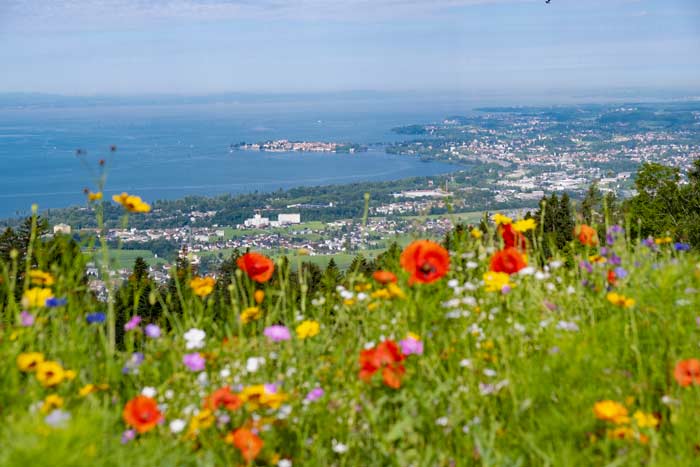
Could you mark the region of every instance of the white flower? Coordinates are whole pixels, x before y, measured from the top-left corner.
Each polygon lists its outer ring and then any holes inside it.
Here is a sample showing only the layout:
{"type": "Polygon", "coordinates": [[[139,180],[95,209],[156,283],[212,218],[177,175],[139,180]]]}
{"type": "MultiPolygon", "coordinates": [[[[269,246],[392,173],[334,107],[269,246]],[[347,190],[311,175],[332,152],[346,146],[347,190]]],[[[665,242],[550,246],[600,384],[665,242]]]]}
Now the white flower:
{"type": "Polygon", "coordinates": [[[574,332],[577,332],[579,329],[578,325],[574,322],[560,321],[557,324],[557,329],[574,332]]]}
{"type": "Polygon", "coordinates": [[[186,349],[190,350],[195,349],[204,348],[204,340],[206,337],[206,333],[202,330],[195,328],[191,328],[183,336],[186,342],[186,349]]]}
{"type": "Polygon", "coordinates": [[[556,269],[562,266],[563,263],[560,261],[557,260],[550,262],[549,265],[552,269],[556,269]]]}
{"type": "Polygon", "coordinates": [[[513,329],[518,332],[521,333],[525,333],[526,331],[526,327],[520,323],[516,323],[513,325],[513,329]]]}
{"type": "Polygon", "coordinates": [[[471,368],[472,366],[472,361],[469,359],[464,359],[459,362],[459,364],[460,366],[466,368],[471,368]]]}
{"type": "Polygon", "coordinates": [[[474,269],[478,268],[479,264],[475,262],[471,261],[468,261],[465,265],[467,269],[474,269]]]}
{"type": "Polygon", "coordinates": [[[461,299],[462,304],[464,305],[471,306],[476,306],[477,304],[477,299],[471,296],[466,296],[461,299]]]}
{"type": "Polygon", "coordinates": [[[566,290],[567,294],[572,295],[576,293],[576,289],[572,286],[568,286],[566,290]]]}
{"type": "Polygon", "coordinates": [[[277,418],[281,420],[288,418],[288,417],[292,412],[292,407],[289,405],[282,405],[279,409],[277,413],[277,418]]]}
{"type": "Polygon", "coordinates": [[[342,454],[348,451],[348,446],[342,443],[337,441],[334,439],[332,439],[332,449],[335,453],[342,454]]]}
{"type": "Polygon", "coordinates": [[[459,306],[461,302],[461,300],[457,298],[454,298],[442,303],[441,306],[444,308],[454,308],[459,306]]]}
{"type": "Polygon", "coordinates": [[[277,466],[280,467],[292,467],[292,461],[287,459],[282,459],[278,462],[277,466]]]}
{"type": "Polygon", "coordinates": [[[247,359],[246,364],[246,371],[250,373],[253,373],[257,372],[260,367],[261,366],[265,363],[265,359],[262,357],[251,357],[247,359]]]}
{"type": "Polygon", "coordinates": [[[453,288],[457,287],[459,283],[457,280],[458,279],[452,279],[447,282],[448,287],[453,288]]]}
{"type": "Polygon", "coordinates": [[[169,389],[164,392],[164,397],[167,399],[172,399],[174,396],[174,391],[170,389],[169,389]]]}
{"type": "Polygon", "coordinates": [[[175,419],[170,422],[169,426],[171,433],[176,434],[177,434],[183,431],[186,426],[186,422],[184,420],[180,419],[175,419]]]}
{"type": "Polygon", "coordinates": [[[543,280],[548,278],[549,276],[550,275],[540,271],[537,271],[534,275],[534,277],[538,280],[543,280]]]}
{"type": "Polygon", "coordinates": [[[550,282],[545,284],[545,288],[549,291],[553,291],[556,290],[556,286],[552,283],[550,282]]]}
{"type": "Polygon", "coordinates": [[[208,376],[206,372],[202,372],[197,376],[197,380],[201,387],[202,385],[203,387],[208,385],[208,376]]]}
{"type": "Polygon", "coordinates": [[[447,426],[448,424],[448,418],[444,416],[439,418],[437,418],[435,423],[439,426],[447,426]]]}
{"type": "Polygon", "coordinates": [[[352,299],[354,296],[355,295],[351,292],[347,290],[342,290],[340,293],[341,298],[348,300],[348,299],[352,299]]]}
{"type": "Polygon", "coordinates": [[[535,273],[535,268],[531,266],[527,266],[519,271],[518,274],[523,275],[531,275],[535,273]]]}
{"type": "Polygon", "coordinates": [[[368,350],[369,349],[373,348],[375,345],[375,343],[371,341],[364,344],[364,349],[368,350]]]}
{"type": "Polygon", "coordinates": [[[224,379],[230,377],[231,373],[231,372],[230,368],[226,367],[225,367],[221,369],[219,373],[220,377],[224,379]]]}
{"type": "Polygon", "coordinates": [[[453,310],[455,311],[451,311],[445,314],[445,317],[448,319],[456,319],[462,317],[462,312],[459,310],[453,310]]]}
{"type": "Polygon", "coordinates": [[[153,387],[144,387],[141,392],[141,394],[145,396],[150,398],[154,398],[157,394],[157,390],[153,387]]]}
{"type": "Polygon", "coordinates": [[[362,301],[366,300],[369,296],[365,293],[363,292],[361,292],[357,294],[357,299],[358,301],[362,301]]]}
{"type": "Polygon", "coordinates": [[[489,368],[485,368],[483,371],[483,374],[488,377],[492,377],[496,376],[497,372],[494,370],[489,368]]]}

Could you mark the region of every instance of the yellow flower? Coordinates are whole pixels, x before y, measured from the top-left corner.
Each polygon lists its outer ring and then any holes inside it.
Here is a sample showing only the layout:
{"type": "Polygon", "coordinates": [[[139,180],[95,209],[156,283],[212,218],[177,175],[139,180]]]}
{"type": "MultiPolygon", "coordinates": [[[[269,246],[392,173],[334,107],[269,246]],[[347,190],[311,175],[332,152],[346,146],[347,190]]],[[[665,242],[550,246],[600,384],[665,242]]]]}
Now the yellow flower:
{"type": "Polygon", "coordinates": [[[318,322],[311,320],[306,320],[296,327],[296,333],[299,339],[305,339],[309,337],[312,337],[318,334],[320,330],[320,326],[318,322]]]}
{"type": "Polygon", "coordinates": [[[244,324],[260,319],[262,315],[262,310],[258,307],[249,307],[244,309],[241,313],[240,317],[240,321],[244,324]]]}
{"type": "Polygon", "coordinates": [[[495,272],[488,272],[483,275],[485,286],[487,292],[500,292],[503,288],[507,286],[511,286],[510,281],[510,277],[507,273],[495,272]]]}
{"type": "Polygon", "coordinates": [[[45,387],[52,387],[61,383],[65,377],[65,372],[61,365],[53,361],[45,361],[37,364],[36,376],[40,383],[45,387]]]}
{"type": "Polygon", "coordinates": [[[249,410],[255,410],[261,407],[266,407],[276,409],[280,407],[288,398],[286,394],[279,391],[272,392],[267,390],[264,385],[253,385],[244,388],[242,392],[238,395],[247,406],[249,410]]]}
{"type": "Polygon", "coordinates": [[[388,289],[383,288],[375,291],[371,294],[371,297],[375,299],[389,299],[391,298],[391,294],[388,289]]]}
{"type": "Polygon", "coordinates": [[[110,386],[106,384],[100,384],[98,385],[90,383],[84,386],[80,389],[78,393],[80,397],[85,397],[90,394],[95,393],[101,390],[107,390],[110,386]]]}
{"type": "Polygon", "coordinates": [[[192,439],[198,434],[200,430],[208,428],[212,426],[215,420],[215,417],[211,410],[207,409],[203,409],[191,418],[190,423],[188,428],[187,437],[192,439]]]}
{"type": "Polygon", "coordinates": [[[613,292],[609,292],[606,296],[607,300],[614,305],[624,308],[628,308],[632,307],[636,303],[634,299],[626,297],[624,295],[613,292]]]}
{"type": "Polygon", "coordinates": [[[97,201],[102,199],[103,197],[103,193],[101,192],[88,192],[87,196],[89,201],[97,201]]]}
{"type": "Polygon", "coordinates": [[[373,311],[379,307],[381,303],[377,302],[372,302],[367,305],[368,312],[369,311],[373,311]]]}
{"type": "Polygon", "coordinates": [[[593,409],[595,416],[600,420],[612,422],[616,424],[624,424],[629,423],[628,411],[625,406],[617,402],[610,400],[604,400],[595,403],[593,409]]]}
{"type": "Polygon", "coordinates": [[[195,294],[201,297],[205,297],[213,292],[215,283],[215,279],[211,277],[194,277],[190,282],[190,286],[195,294]]]}
{"type": "Polygon", "coordinates": [[[372,286],[370,283],[364,283],[362,284],[358,284],[354,286],[355,291],[360,292],[367,291],[371,290],[372,286]]]}
{"type": "Polygon", "coordinates": [[[73,370],[65,370],[64,374],[64,378],[67,380],[71,381],[74,380],[77,375],[77,373],[73,370]]]}
{"type": "Polygon", "coordinates": [[[420,336],[412,332],[408,332],[407,334],[407,338],[408,338],[418,341],[420,340],[420,336]]]}
{"type": "Polygon", "coordinates": [[[29,272],[29,274],[32,284],[47,287],[52,286],[55,282],[54,277],[50,273],[38,270],[33,270],[29,272]]]}
{"type": "Polygon", "coordinates": [[[143,201],[139,196],[131,195],[124,192],[119,195],[115,195],[112,197],[113,201],[123,206],[127,211],[135,213],[145,213],[150,212],[151,206],[143,201]]]}
{"type": "Polygon", "coordinates": [[[656,238],[654,241],[656,245],[666,244],[670,243],[673,241],[672,237],[667,236],[667,237],[656,238]]]}
{"type": "Polygon", "coordinates": [[[589,261],[592,263],[596,263],[603,264],[607,262],[607,258],[604,257],[599,255],[591,255],[593,256],[589,256],[589,261]]]}
{"type": "Polygon", "coordinates": [[[27,290],[24,294],[22,300],[22,304],[25,308],[36,307],[44,307],[48,298],[54,297],[51,289],[46,288],[34,287],[27,290]]]}
{"type": "Polygon", "coordinates": [[[499,213],[497,213],[493,215],[493,221],[498,225],[507,225],[512,223],[512,219],[506,216],[499,213]]]}
{"type": "Polygon", "coordinates": [[[634,413],[633,417],[635,420],[638,427],[643,428],[654,428],[659,425],[659,420],[654,414],[650,413],[645,413],[638,410],[634,413]]]}
{"type": "Polygon", "coordinates": [[[355,299],[345,299],[343,302],[343,304],[347,306],[351,306],[355,304],[356,303],[355,299]]]}
{"type": "Polygon", "coordinates": [[[482,238],[483,234],[481,230],[477,228],[473,228],[470,232],[470,234],[474,239],[478,239],[482,238]]]}
{"type": "Polygon", "coordinates": [[[393,298],[403,299],[406,297],[405,293],[397,284],[393,283],[389,283],[388,285],[387,283],[387,289],[393,298]]]}
{"type": "Polygon", "coordinates": [[[536,225],[535,220],[530,218],[531,219],[525,219],[517,221],[513,225],[513,229],[517,232],[523,233],[535,229],[536,225]]]}
{"type": "Polygon", "coordinates": [[[609,439],[613,439],[632,440],[634,437],[634,433],[632,429],[628,427],[618,427],[614,429],[607,431],[607,435],[609,439]]]}
{"type": "Polygon", "coordinates": [[[46,397],[40,409],[41,412],[45,414],[51,412],[52,410],[61,408],[64,404],[64,400],[59,395],[55,394],[51,394],[46,397]]]}
{"type": "Polygon", "coordinates": [[[16,358],[16,362],[19,369],[24,372],[31,372],[36,370],[39,364],[44,363],[44,356],[42,353],[34,352],[29,352],[27,353],[22,353],[16,358]]]}

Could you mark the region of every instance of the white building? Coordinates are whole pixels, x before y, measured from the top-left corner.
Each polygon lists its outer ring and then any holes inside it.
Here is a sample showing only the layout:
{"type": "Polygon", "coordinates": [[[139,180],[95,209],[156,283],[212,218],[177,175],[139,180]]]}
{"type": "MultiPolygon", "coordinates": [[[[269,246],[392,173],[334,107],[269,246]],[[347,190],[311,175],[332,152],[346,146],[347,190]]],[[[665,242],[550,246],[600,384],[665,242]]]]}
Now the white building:
{"type": "Polygon", "coordinates": [[[290,214],[279,214],[278,219],[278,221],[279,225],[296,224],[300,224],[301,222],[300,213],[292,213],[290,214]]]}
{"type": "Polygon", "coordinates": [[[269,218],[262,217],[260,213],[255,213],[253,217],[245,220],[244,223],[245,227],[257,228],[266,227],[270,226],[270,222],[269,218]]]}
{"type": "Polygon", "coordinates": [[[71,234],[71,226],[66,224],[61,223],[56,225],[53,228],[53,233],[56,234],[71,234]]]}

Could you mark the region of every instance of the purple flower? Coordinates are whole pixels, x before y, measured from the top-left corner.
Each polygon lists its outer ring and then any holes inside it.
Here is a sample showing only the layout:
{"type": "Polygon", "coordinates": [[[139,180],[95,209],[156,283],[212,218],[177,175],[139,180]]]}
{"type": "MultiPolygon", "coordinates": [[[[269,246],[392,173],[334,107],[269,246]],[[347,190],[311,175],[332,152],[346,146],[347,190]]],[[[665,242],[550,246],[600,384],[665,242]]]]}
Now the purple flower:
{"type": "Polygon", "coordinates": [[[137,373],[137,370],[144,360],[145,357],[143,353],[139,352],[134,352],[130,358],[126,363],[122,370],[123,374],[127,374],[131,372],[137,373]]]}
{"type": "Polygon", "coordinates": [[[21,325],[25,327],[31,326],[34,324],[35,318],[34,316],[26,311],[22,311],[20,314],[21,325]]]}
{"type": "Polygon", "coordinates": [[[139,315],[134,315],[124,326],[125,331],[130,331],[136,328],[140,323],[142,319],[139,315]]]}
{"type": "Polygon", "coordinates": [[[505,295],[506,294],[510,293],[511,289],[511,286],[509,285],[504,285],[501,290],[501,293],[505,295]]]}
{"type": "Polygon", "coordinates": [[[606,247],[601,247],[600,250],[600,255],[605,256],[608,254],[608,248],[606,247]]]}
{"type": "Polygon", "coordinates": [[[656,245],[654,239],[650,237],[648,238],[647,238],[642,241],[643,245],[647,246],[649,248],[654,250],[656,249],[656,245]]]}
{"type": "Polygon", "coordinates": [[[105,313],[101,312],[94,312],[96,313],[91,313],[87,315],[86,316],[86,320],[88,324],[98,323],[102,323],[106,320],[106,316],[105,313]]]}
{"type": "Polygon", "coordinates": [[[273,325],[268,327],[264,329],[264,334],[270,341],[275,342],[285,341],[291,339],[291,334],[288,328],[282,325],[273,325]]]}
{"type": "Polygon", "coordinates": [[[325,392],[321,387],[317,387],[312,390],[306,395],[305,400],[312,402],[317,400],[321,398],[325,393],[325,392]]]}
{"type": "Polygon", "coordinates": [[[615,276],[619,279],[624,279],[626,276],[627,278],[628,273],[623,267],[618,267],[614,269],[615,276]]]}
{"type": "Polygon", "coordinates": [[[46,300],[45,305],[50,308],[64,306],[68,303],[66,298],[60,298],[52,297],[47,299],[46,300]]]}
{"type": "Polygon", "coordinates": [[[131,429],[130,429],[123,432],[121,438],[121,442],[122,444],[126,444],[135,438],[136,434],[135,430],[131,429]]]}
{"type": "Polygon", "coordinates": [[[151,337],[149,338],[155,339],[159,338],[161,335],[161,329],[155,324],[149,324],[145,326],[145,332],[146,336],[151,337]]]}
{"type": "Polygon", "coordinates": [[[184,365],[188,367],[192,371],[203,371],[205,368],[205,360],[200,353],[194,352],[196,353],[185,354],[183,357],[183,361],[184,365]]]}
{"type": "Polygon", "coordinates": [[[422,355],[424,349],[423,342],[419,340],[412,337],[407,337],[409,338],[404,339],[399,342],[403,354],[408,355],[414,354],[418,355],[422,355]]]}
{"type": "Polygon", "coordinates": [[[624,228],[616,223],[609,228],[609,232],[616,233],[614,234],[619,234],[624,232],[624,228]]]}
{"type": "Polygon", "coordinates": [[[622,262],[621,258],[617,255],[614,253],[612,253],[609,259],[610,264],[615,265],[620,265],[622,262]]]}
{"type": "Polygon", "coordinates": [[[277,384],[273,383],[267,383],[269,384],[264,384],[264,388],[266,393],[274,394],[277,393],[278,389],[278,388],[277,384]]]}
{"type": "Polygon", "coordinates": [[[585,269],[587,272],[591,273],[593,272],[593,268],[592,264],[587,261],[581,261],[579,264],[579,265],[581,269],[585,269]]]}

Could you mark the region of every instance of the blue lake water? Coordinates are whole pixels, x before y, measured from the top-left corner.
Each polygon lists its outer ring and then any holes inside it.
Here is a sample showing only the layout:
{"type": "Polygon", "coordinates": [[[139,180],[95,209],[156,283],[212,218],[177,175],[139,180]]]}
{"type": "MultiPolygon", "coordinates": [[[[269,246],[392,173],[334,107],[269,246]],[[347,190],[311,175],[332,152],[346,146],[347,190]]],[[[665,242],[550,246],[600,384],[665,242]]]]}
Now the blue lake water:
{"type": "Polygon", "coordinates": [[[106,194],[124,191],[137,193],[147,200],[179,198],[188,195],[211,195],[283,189],[298,186],[310,186],[435,175],[455,170],[455,166],[439,163],[424,163],[414,158],[387,154],[379,148],[357,154],[229,152],[229,144],[242,141],[253,142],[272,139],[339,141],[369,144],[395,141],[402,138],[390,131],[393,126],[438,120],[445,114],[430,115],[420,111],[389,112],[378,109],[365,110],[304,107],[268,108],[258,105],[251,107],[230,104],[134,106],[90,106],[67,108],[0,109],[0,217],[28,214],[32,203],[38,203],[41,209],[64,207],[84,203],[83,188],[95,188],[94,171],[100,158],[107,158],[108,176],[106,194]],[[79,147],[87,152],[82,161],[75,154],[79,147]],[[108,154],[112,144],[118,147],[116,154],[108,154]]]}

